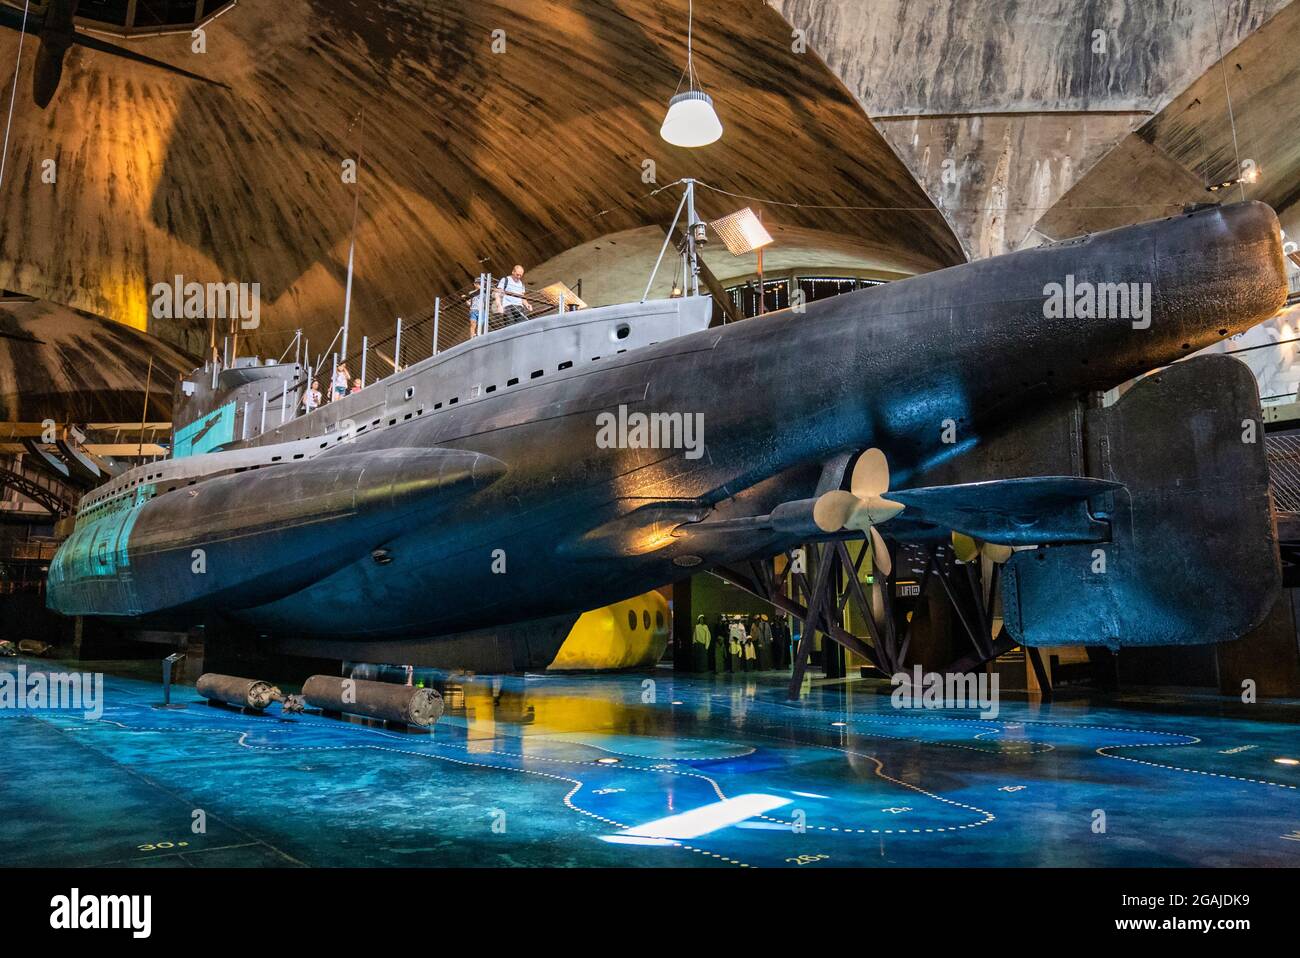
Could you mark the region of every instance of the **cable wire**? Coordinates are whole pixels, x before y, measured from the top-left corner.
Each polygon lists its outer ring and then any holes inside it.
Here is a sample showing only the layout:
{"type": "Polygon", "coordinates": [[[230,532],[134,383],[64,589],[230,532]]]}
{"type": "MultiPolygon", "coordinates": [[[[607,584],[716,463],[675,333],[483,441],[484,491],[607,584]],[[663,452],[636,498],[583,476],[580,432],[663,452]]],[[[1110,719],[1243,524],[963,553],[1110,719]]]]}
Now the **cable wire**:
{"type": "Polygon", "coordinates": [[[1243,174],[1233,106],[1229,87],[1227,70],[1223,50],[1223,25],[1220,21],[1218,10],[1218,1],[1214,0],[1214,7],[1216,22],[1216,39],[1222,75],[1224,84],[1227,109],[1232,135],[1236,167],[1236,177],[1241,193],[1242,201],[1246,200],[1245,182],[1242,178],[1243,174]]]}

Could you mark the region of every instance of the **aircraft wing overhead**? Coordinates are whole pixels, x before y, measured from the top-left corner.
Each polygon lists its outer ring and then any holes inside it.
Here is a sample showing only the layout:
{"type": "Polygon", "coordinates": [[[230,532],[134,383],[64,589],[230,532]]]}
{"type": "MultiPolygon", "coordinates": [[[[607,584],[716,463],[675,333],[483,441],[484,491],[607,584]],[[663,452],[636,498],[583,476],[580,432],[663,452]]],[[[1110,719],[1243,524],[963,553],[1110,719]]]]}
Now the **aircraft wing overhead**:
{"type": "MultiPolygon", "coordinates": [[[[888,491],[888,498],[906,507],[896,521],[901,525],[919,522],[955,531],[986,541],[1008,545],[1033,545],[1051,542],[1084,542],[1102,540],[1109,530],[1105,519],[1095,515],[1097,510],[1108,512],[1100,500],[1125,487],[1120,483],[1088,477],[1049,476],[1021,478],[888,491]]],[[[893,521],[886,531],[892,531],[893,521]]]]}

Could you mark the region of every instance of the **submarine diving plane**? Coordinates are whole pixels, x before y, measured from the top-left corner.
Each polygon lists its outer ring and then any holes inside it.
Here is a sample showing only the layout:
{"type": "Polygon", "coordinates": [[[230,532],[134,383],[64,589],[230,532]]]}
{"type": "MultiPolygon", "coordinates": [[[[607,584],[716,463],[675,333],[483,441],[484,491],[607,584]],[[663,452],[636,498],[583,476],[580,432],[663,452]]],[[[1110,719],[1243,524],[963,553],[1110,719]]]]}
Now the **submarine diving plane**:
{"type": "Polygon", "coordinates": [[[533,318],[460,344],[307,414],[285,418],[305,389],[302,367],[247,359],[224,369],[213,359],[175,385],[173,457],[136,467],[86,495],[48,573],[47,605],[60,612],[185,628],[221,628],[280,651],[451,668],[510,670],[545,667],[580,613],[723,564],[771,557],[810,541],[866,536],[885,565],[890,543],[965,534],[1009,554],[1002,586],[1008,629],[1024,644],[1192,643],[1235,638],[1260,621],[1277,591],[1268,573],[1217,603],[1178,601],[1203,567],[1169,559],[1169,536],[1195,535],[1223,559],[1273,560],[1266,495],[1247,497],[1245,514],[1193,475],[1209,461],[1257,477],[1263,443],[1244,448],[1240,421],[1260,414],[1253,378],[1231,357],[1197,358],[1168,370],[1215,370],[1229,391],[1197,407],[1196,462],[1147,463],[1126,478],[1119,462],[1138,461],[1155,431],[1177,432],[1178,412],[1110,423],[1107,451],[1056,475],[1000,475],[988,450],[1055,403],[1111,389],[1265,321],[1285,303],[1286,285],[1278,221],[1267,205],[1217,206],[978,261],[722,326],[710,326],[712,302],[701,295],[593,308],[533,318]],[[1086,558],[1099,543],[1117,550],[1110,576],[1086,577],[1086,558]],[[1214,420],[1214,402],[1222,403],[1231,433],[1214,420]]]}

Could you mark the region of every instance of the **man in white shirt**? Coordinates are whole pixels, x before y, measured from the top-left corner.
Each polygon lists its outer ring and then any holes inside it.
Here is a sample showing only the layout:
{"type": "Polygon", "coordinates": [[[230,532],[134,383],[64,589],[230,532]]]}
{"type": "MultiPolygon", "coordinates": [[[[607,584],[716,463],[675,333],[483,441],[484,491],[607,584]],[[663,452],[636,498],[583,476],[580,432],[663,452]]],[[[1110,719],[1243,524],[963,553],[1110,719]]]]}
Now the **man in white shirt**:
{"type": "Polygon", "coordinates": [[[531,310],[531,306],[524,297],[527,291],[524,282],[524,269],[522,265],[515,265],[510,274],[500,280],[494,293],[496,300],[496,312],[503,314],[503,325],[507,326],[523,320],[531,310]]]}

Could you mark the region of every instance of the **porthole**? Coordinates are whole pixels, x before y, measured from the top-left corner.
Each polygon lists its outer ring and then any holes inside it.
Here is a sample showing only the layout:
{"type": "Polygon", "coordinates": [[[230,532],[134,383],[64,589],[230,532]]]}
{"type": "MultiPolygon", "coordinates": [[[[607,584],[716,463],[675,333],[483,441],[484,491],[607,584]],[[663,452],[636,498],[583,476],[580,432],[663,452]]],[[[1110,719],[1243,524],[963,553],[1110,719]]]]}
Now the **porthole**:
{"type": "Polygon", "coordinates": [[[637,624],[637,618],[634,610],[629,610],[628,615],[628,621],[630,631],[635,631],[637,624]]]}
{"type": "Polygon", "coordinates": [[[643,626],[645,630],[649,631],[651,627],[651,618],[648,610],[643,610],[643,626]]]}
{"type": "Polygon", "coordinates": [[[665,624],[663,613],[660,611],[656,611],[655,618],[656,628],[662,630],[665,624]]]}
{"type": "Polygon", "coordinates": [[[485,393],[492,393],[496,391],[497,386],[494,384],[487,387],[486,386],[485,393]]]}
{"type": "Polygon", "coordinates": [[[625,340],[630,334],[630,327],[627,323],[617,324],[613,332],[613,338],[617,340],[625,340]]]}
{"type": "Polygon", "coordinates": [[[557,369],[561,371],[571,368],[573,364],[572,361],[566,361],[561,363],[560,363],[557,369]]]}
{"type": "Polygon", "coordinates": [[[517,385],[519,383],[519,379],[517,377],[513,377],[508,380],[506,385],[509,387],[517,385]]]}
{"type": "Polygon", "coordinates": [[[404,395],[405,399],[409,400],[413,398],[415,390],[414,386],[408,386],[405,391],[404,395]]]}
{"type": "Polygon", "coordinates": [[[535,379],[540,377],[544,375],[544,370],[539,369],[532,372],[529,378],[535,379]]]}

